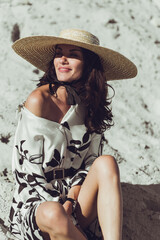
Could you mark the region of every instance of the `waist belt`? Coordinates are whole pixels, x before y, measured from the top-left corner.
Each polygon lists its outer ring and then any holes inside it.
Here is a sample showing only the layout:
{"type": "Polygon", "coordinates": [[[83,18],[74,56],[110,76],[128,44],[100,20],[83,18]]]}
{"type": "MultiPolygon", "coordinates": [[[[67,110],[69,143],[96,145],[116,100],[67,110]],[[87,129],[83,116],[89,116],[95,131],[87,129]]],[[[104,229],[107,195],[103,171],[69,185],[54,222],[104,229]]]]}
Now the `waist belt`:
{"type": "Polygon", "coordinates": [[[46,179],[47,177],[47,182],[49,182],[55,179],[64,179],[65,177],[72,176],[76,171],[76,169],[72,168],[68,169],[60,168],[56,168],[51,171],[45,173],[46,179]]]}

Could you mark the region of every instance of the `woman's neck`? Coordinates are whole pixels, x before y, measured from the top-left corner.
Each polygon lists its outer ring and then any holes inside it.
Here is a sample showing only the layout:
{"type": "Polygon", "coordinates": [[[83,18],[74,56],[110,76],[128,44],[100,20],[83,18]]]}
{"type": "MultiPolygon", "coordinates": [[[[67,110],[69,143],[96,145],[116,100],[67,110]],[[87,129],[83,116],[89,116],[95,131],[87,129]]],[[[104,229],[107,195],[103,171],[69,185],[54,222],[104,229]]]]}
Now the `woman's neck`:
{"type": "Polygon", "coordinates": [[[81,95],[80,85],[82,85],[82,79],[80,79],[70,82],[66,82],[60,81],[56,79],[54,79],[52,83],[49,84],[49,87],[51,95],[57,96],[65,102],[67,100],[68,105],[72,105],[79,104],[81,101],[80,95],[81,95]],[[61,89],[63,89],[62,91],[58,91],[59,87],[61,89]],[[64,88],[65,88],[65,92],[64,89],[64,88]],[[61,93],[61,97],[60,95],[61,93]]]}
{"type": "Polygon", "coordinates": [[[55,98],[65,104],[67,104],[67,100],[68,96],[66,88],[64,86],[60,86],[57,90],[55,94],[54,93],[54,97],[57,97],[55,98]]]}

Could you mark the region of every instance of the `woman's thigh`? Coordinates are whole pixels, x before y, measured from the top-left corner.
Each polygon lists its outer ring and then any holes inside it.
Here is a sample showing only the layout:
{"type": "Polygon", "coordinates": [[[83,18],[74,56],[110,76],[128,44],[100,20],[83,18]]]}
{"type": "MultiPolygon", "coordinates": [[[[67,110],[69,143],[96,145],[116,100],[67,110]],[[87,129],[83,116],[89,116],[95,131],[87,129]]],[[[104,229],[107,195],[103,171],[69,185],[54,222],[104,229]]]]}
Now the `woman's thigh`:
{"type": "Polygon", "coordinates": [[[78,197],[78,201],[79,205],[78,205],[76,214],[79,222],[82,227],[83,228],[87,227],[97,216],[97,200],[99,188],[100,184],[101,185],[105,188],[106,185],[109,178],[111,178],[116,175],[118,179],[119,177],[119,172],[117,164],[115,160],[112,156],[107,155],[105,156],[101,156],[96,159],[92,165],[83,183],[78,197]]]}

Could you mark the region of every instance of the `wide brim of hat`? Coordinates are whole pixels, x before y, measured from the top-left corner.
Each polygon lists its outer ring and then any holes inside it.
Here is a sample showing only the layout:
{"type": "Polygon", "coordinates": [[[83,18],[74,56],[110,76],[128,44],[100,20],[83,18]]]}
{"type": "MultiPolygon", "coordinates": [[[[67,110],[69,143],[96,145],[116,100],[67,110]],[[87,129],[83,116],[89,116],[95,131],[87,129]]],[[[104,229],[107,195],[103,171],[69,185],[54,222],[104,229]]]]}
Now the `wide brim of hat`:
{"type": "Polygon", "coordinates": [[[137,69],[134,63],[127,58],[121,54],[113,50],[93,44],[89,44],[78,41],[76,41],[59,37],[49,36],[32,36],[17,40],[12,46],[12,47],[16,53],[29,62],[37,68],[45,72],[48,68],[50,63],[53,58],[55,51],[55,46],[58,44],[68,44],[73,45],[87,49],[97,54],[100,58],[104,71],[107,80],[115,80],[132,78],[137,75],[137,69]]]}

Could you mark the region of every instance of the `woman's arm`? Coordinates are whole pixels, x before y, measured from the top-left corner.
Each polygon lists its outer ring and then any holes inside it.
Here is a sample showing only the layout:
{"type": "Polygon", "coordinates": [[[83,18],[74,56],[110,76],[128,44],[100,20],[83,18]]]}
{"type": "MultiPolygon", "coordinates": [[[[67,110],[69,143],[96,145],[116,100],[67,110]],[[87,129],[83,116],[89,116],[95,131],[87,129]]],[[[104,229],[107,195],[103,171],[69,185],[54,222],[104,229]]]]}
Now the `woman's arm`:
{"type": "MultiPolygon", "coordinates": [[[[81,170],[80,168],[70,181],[71,188],[69,192],[67,197],[77,200],[81,186],[92,164],[97,157],[102,154],[103,143],[102,145],[102,143],[103,135],[99,134],[94,134],[90,144],[90,146],[86,155],[84,159],[84,162],[81,170]]],[[[70,201],[66,201],[63,205],[66,211],[69,215],[72,213],[72,204],[70,201]]]]}
{"type": "MultiPolygon", "coordinates": [[[[77,200],[81,186],[82,185],[75,185],[77,186],[73,186],[69,191],[67,197],[69,198],[73,198],[71,199],[77,200]]],[[[72,213],[72,203],[70,201],[66,201],[63,205],[64,208],[68,215],[71,215],[72,213]]]]}
{"type": "Polygon", "coordinates": [[[92,137],[87,153],[84,158],[83,162],[80,168],[81,169],[78,169],[76,173],[70,180],[70,184],[71,188],[74,186],[78,185],[82,185],[83,182],[86,176],[87,175],[90,168],[94,161],[98,156],[102,155],[103,145],[103,134],[99,134],[93,133],[92,137]]]}

